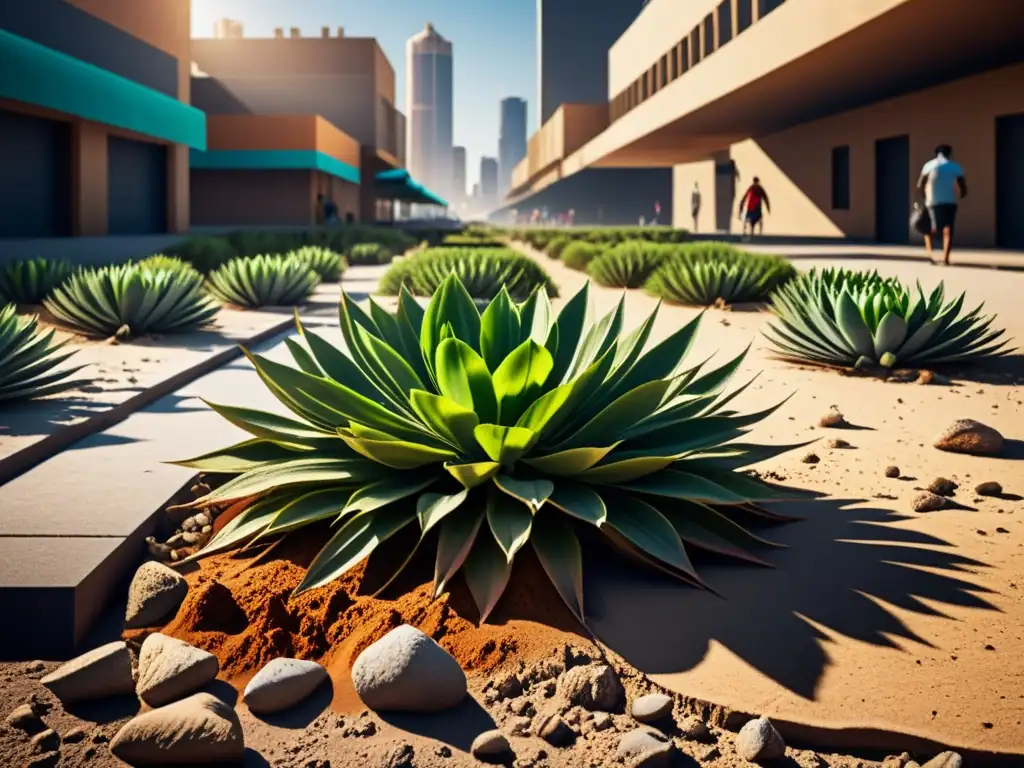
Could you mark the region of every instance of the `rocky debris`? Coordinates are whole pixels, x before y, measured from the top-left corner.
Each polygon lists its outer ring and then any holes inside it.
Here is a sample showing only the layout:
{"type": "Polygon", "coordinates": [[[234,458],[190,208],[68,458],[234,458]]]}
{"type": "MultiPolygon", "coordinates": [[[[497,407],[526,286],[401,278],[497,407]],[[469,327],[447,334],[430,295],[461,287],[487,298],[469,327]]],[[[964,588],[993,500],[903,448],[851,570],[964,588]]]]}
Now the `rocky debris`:
{"type": "Polygon", "coordinates": [[[825,428],[842,428],[848,426],[848,423],[843,415],[838,409],[833,407],[819,419],[819,426],[825,428]]]}
{"type": "Polygon", "coordinates": [[[152,707],[160,707],[195,691],[213,681],[219,672],[219,663],[216,656],[182,641],[159,633],[154,633],[146,638],[141,647],[139,658],[139,675],[136,691],[141,699],[152,707]]]}
{"type": "Polygon", "coordinates": [[[244,690],[243,700],[252,712],[262,714],[278,712],[296,705],[308,696],[329,677],[325,668],[316,662],[289,658],[278,658],[269,662],[253,677],[244,690]]]}
{"type": "Polygon", "coordinates": [[[575,741],[576,735],[562,717],[556,713],[538,716],[534,729],[535,733],[551,745],[558,747],[567,747],[575,741]]]}
{"type": "Polygon", "coordinates": [[[96,648],[62,665],[39,682],[47,688],[64,704],[131,693],[135,691],[132,655],[124,641],[115,641],[96,648]]]}
{"type": "Polygon", "coordinates": [[[432,639],[419,630],[409,625],[403,625],[393,630],[359,654],[352,668],[352,678],[357,694],[369,708],[380,711],[436,711],[454,707],[463,700],[467,692],[466,677],[458,662],[432,639]]]}
{"type": "Polygon", "coordinates": [[[922,766],[922,768],[963,768],[964,762],[962,758],[958,753],[951,751],[945,751],[934,757],[922,766]]]}
{"type": "Polygon", "coordinates": [[[1002,495],[1003,489],[1000,483],[993,481],[986,482],[982,482],[975,487],[975,492],[979,495],[992,497],[1002,495]]]}
{"type": "Polygon", "coordinates": [[[411,744],[405,743],[395,747],[386,756],[383,764],[384,768],[415,768],[415,752],[414,748],[411,744]]]}
{"type": "Polygon", "coordinates": [[[60,739],[57,733],[51,729],[48,728],[35,734],[31,739],[31,743],[35,752],[47,753],[59,748],[60,743],[60,739]]]}
{"type": "Polygon", "coordinates": [[[123,726],[111,742],[110,749],[114,756],[132,765],[215,763],[240,761],[245,753],[243,732],[237,715],[233,708],[208,693],[197,693],[183,700],[138,715],[123,726]]]}
{"type": "Polygon", "coordinates": [[[945,451],[978,455],[994,455],[1000,452],[1004,444],[1004,437],[995,429],[972,419],[963,419],[955,422],[937,437],[933,443],[934,447],[945,451]]]}
{"type": "Polygon", "coordinates": [[[568,669],[558,681],[558,693],[569,703],[589,710],[614,711],[619,707],[625,694],[623,687],[615,672],[610,666],[602,664],[591,664],[568,669]]]}
{"type": "Polygon", "coordinates": [[[643,723],[651,723],[659,721],[670,716],[673,708],[673,699],[667,695],[656,693],[643,696],[634,700],[631,706],[630,712],[634,719],[643,723]]]}
{"type": "Polygon", "coordinates": [[[125,628],[135,628],[153,626],[176,611],[186,596],[188,589],[187,582],[180,574],[159,562],[151,561],[145,563],[138,569],[131,582],[129,589],[125,619],[125,628]]]}
{"type": "Polygon", "coordinates": [[[12,711],[5,720],[5,723],[12,728],[29,733],[35,733],[43,730],[45,726],[38,713],[28,704],[23,704],[12,711]]]}
{"type": "Polygon", "coordinates": [[[61,738],[62,743],[78,743],[85,740],[87,734],[84,728],[78,727],[68,730],[61,738]]]}
{"type": "Polygon", "coordinates": [[[904,752],[899,755],[892,755],[888,756],[883,760],[881,768],[903,768],[911,761],[911,757],[908,752],[904,752]]]}
{"type": "Polygon", "coordinates": [[[899,478],[901,474],[900,468],[894,465],[890,465],[885,469],[884,473],[886,477],[891,478],[899,478]]]}
{"type": "Polygon", "coordinates": [[[506,727],[513,736],[527,736],[530,732],[532,721],[530,717],[524,716],[517,716],[509,719],[506,723],[506,727]]]}
{"type": "Polygon", "coordinates": [[[820,457],[813,452],[809,452],[802,457],[801,461],[806,464],[816,464],[820,462],[820,457]]]}
{"type": "Polygon", "coordinates": [[[711,733],[708,727],[700,718],[693,716],[687,716],[676,724],[682,738],[689,741],[706,742],[711,741],[711,733]]]}
{"type": "Polygon", "coordinates": [[[767,717],[762,717],[750,721],[740,730],[736,737],[735,746],[739,756],[751,762],[780,759],[785,755],[785,742],[767,717]]]}
{"type": "Polygon", "coordinates": [[[958,487],[957,483],[947,478],[941,477],[937,477],[928,485],[928,490],[935,494],[942,496],[949,497],[953,496],[958,487]]]}
{"type": "Polygon", "coordinates": [[[837,438],[828,439],[825,444],[828,449],[849,449],[853,447],[848,441],[837,438]]]}
{"type": "Polygon", "coordinates": [[[509,705],[509,710],[513,715],[531,717],[536,713],[533,702],[524,697],[520,697],[511,701],[509,705]]]}
{"type": "Polygon", "coordinates": [[[354,723],[345,728],[341,735],[346,738],[368,738],[377,734],[377,723],[365,715],[354,723]]]}
{"type": "Polygon", "coordinates": [[[482,762],[496,764],[507,762],[514,754],[507,738],[499,730],[491,730],[479,734],[472,743],[470,749],[471,755],[482,762]]]}
{"type": "Polygon", "coordinates": [[[947,503],[945,497],[929,492],[923,492],[915,497],[912,502],[912,507],[915,512],[929,512],[939,510],[945,507],[947,503]]]}
{"type": "Polygon", "coordinates": [[[621,737],[617,751],[617,759],[623,762],[630,760],[630,766],[643,766],[647,768],[658,768],[671,765],[675,749],[671,741],[663,733],[653,728],[643,727],[630,731],[621,737]]]}
{"type": "Polygon", "coordinates": [[[921,385],[949,385],[950,381],[949,377],[929,370],[922,369],[917,372],[917,383],[921,385]]]}
{"type": "Polygon", "coordinates": [[[514,699],[522,695],[523,691],[523,684],[519,677],[513,673],[508,673],[494,683],[494,689],[497,695],[497,700],[501,701],[509,699],[514,699]]]}
{"type": "Polygon", "coordinates": [[[153,557],[162,562],[171,559],[172,548],[164,544],[157,542],[155,538],[151,536],[145,539],[149,553],[153,557]]]}
{"type": "Polygon", "coordinates": [[[46,666],[45,662],[40,660],[36,660],[25,664],[25,673],[29,675],[37,674],[44,671],[46,666]]]}
{"type": "Polygon", "coordinates": [[[606,730],[614,726],[614,721],[611,715],[606,712],[595,712],[593,718],[590,722],[591,730],[600,731],[606,730]]]}

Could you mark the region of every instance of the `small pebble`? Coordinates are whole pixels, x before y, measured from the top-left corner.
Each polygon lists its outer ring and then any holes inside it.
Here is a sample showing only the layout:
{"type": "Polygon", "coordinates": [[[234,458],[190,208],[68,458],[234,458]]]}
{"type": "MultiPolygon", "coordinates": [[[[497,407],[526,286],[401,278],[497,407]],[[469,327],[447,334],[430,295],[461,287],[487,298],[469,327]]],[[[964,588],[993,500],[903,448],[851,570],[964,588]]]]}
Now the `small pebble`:
{"type": "Polygon", "coordinates": [[[958,484],[951,480],[943,477],[936,477],[928,487],[928,490],[935,494],[948,497],[953,495],[958,486],[958,484]]]}
{"type": "Polygon", "coordinates": [[[850,443],[844,440],[836,438],[831,438],[826,443],[826,447],[833,449],[846,449],[852,447],[850,443]]]}
{"type": "Polygon", "coordinates": [[[993,481],[979,483],[974,490],[979,496],[999,496],[1003,493],[1003,489],[1000,483],[993,481]]]}
{"type": "Polygon", "coordinates": [[[900,468],[894,465],[889,465],[885,470],[885,476],[889,478],[897,478],[901,476],[900,468]]]}
{"type": "Polygon", "coordinates": [[[946,506],[946,499],[942,496],[929,492],[924,492],[915,497],[912,502],[912,507],[915,512],[929,512],[939,510],[946,506]]]}
{"type": "Polygon", "coordinates": [[[820,462],[820,457],[812,452],[807,454],[800,460],[806,464],[816,464],[820,462]]]}

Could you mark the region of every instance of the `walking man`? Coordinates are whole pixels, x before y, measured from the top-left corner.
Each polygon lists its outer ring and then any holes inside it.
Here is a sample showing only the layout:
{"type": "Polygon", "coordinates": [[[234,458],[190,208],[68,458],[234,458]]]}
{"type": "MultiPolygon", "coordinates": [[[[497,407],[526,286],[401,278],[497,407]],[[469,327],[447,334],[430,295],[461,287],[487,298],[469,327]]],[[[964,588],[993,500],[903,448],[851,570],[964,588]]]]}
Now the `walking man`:
{"type": "Polygon", "coordinates": [[[968,192],[964,172],[961,166],[952,160],[952,146],[944,144],[935,148],[935,157],[923,165],[917,187],[923,195],[931,218],[931,233],[923,235],[930,261],[933,256],[933,238],[941,232],[943,245],[943,264],[949,266],[953,238],[958,210],[958,202],[966,196],[968,192]]]}
{"type": "Polygon", "coordinates": [[[745,238],[752,236],[757,228],[759,234],[763,234],[763,216],[762,207],[770,214],[770,202],[766,192],[760,183],[759,179],[756,175],[741,199],[738,216],[743,222],[743,234],[745,238]]]}
{"type": "Polygon", "coordinates": [[[691,194],[691,214],[693,222],[693,228],[692,230],[695,234],[698,230],[698,222],[701,205],[701,194],[698,183],[695,180],[691,194]]]}

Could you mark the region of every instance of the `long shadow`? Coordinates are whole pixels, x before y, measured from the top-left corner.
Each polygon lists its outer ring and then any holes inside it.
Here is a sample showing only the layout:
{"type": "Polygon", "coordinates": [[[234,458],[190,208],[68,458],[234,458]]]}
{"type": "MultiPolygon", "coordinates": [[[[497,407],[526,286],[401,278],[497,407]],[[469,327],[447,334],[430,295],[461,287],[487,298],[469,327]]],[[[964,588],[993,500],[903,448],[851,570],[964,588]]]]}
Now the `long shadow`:
{"type": "Polygon", "coordinates": [[[496,727],[495,722],[477,701],[468,695],[458,707],[435,714],[399,713],[377,712],[378,716],[386,722],[399,729],[445,743],[464,752],[468,752],[474,739],[480,734],[496,727]]]}
{"type": "Polygon", "coordinates": [[[822,500],[776,506],[776,510],[806,517],[801,521],[776,527],[767,536],[788,548],[768,551],[762,556],[777,568],[765,569],[713,560],[698,563],[698,571],[725,599],[706,592],[680,587],[678,582],[637,570],[618,559],[591,556],[585,577],[590,624],[600,639],[646,673],[675,673],[692,669],[704,659],[714,639],[752,666],[802,698],[813,699],[828,661],[822,642],[826,638],[808,622],[814,622],[850,638],[881,647],[898,648],[892,637],[930,644],[871,598],[923,615],[946,616],[925,602],[998,610],[981,596],[992,591],[960,577],[986,565],[951,551],[946,541],[891,525],[908,517],[875,508],[850,508],[854,501],[822,500]]]}
{"type": "Polygon", "coordinates": [[[1013,353],[1004,356],[982,360],[964,368],[952,367],[942,371],[955,381],[965,381],[1006,386],[1018,386],[1024,383],[1024,354],[1018,353],[1013,353]]]}
{"type": "Polygon", "coordinates": [[[333,682],[328,678],[309,696],[298,704],[282,712],[264,715],[252,713],[254,717],[270,725],[284,728],[301,730],[307,727],[330,706],[334,693],[333,682]]]}
{"type": "MultiPolygon", "coordinates": [[[[42,400],[19,405],[16,411],[0,412],[0,437],[21,436],[45,436],[72,423],[97,416],[122,403],[72,397],[65,399],[42,400]]],[[[193,397],[170,393],[147,407],[147,411],[163,413],[178,413],[205,410],[201,403],[193,397]],[[194,405],[183,406],[182,401],[195,400],[194,405]]],[[[130,389],[126,388],[115,391],[141,393],[145,387],[130,389]]]]}

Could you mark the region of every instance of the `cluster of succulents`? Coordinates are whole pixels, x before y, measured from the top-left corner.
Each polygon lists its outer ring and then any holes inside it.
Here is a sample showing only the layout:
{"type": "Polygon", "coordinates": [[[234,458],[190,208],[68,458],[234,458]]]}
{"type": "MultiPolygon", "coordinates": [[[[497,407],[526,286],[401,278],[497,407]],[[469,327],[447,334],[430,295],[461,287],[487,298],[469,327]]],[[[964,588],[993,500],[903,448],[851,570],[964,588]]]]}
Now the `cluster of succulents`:
{"type": "Polygon", "coordinates": [[[19,316],[13,303],[0,308],[0,403],[43,397],[65,391],[86,384],[89,380],[71,378],[85,366],[67,367],[63,365],[76,351],[63,349],[69,341],[55,341],[55,330],[41,331],[36,316],[19,316]]]}

